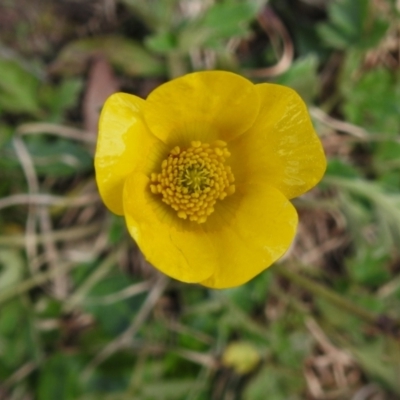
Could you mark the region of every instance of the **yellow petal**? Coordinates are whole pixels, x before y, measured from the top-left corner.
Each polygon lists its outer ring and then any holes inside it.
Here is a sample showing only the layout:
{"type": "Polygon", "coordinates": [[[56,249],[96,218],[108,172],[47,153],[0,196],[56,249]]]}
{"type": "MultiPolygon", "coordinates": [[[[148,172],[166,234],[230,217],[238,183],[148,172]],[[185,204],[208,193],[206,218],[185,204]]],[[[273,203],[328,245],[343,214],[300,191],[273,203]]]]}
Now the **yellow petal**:
{"type": "Polygon", "coordinates": [[[220,71],[207,71],[189,74],[166,83],[157,88],[149,95],[144,108],[144,114],[146,122],[153,134],[172,147],[176,145],[187,146],[193,141],[212,141],[218,139],[228,141],[244,132],[252,125],[258,113],[259,105],[259,99],[254,85],[246,79],[233,73],[220,71]]]}
{"type": "Polygon", "coordinates": [[[237,181],[245,181],[249,179],[261,179],[281,192],[289,199],[300,195],[316,185],[322,177],[326,168],[326,160],[321,143],[314,130],[305,104],[296,92],[289,88],[283,86],[271,84],[260,84],[255,86],[260,95],[261,103],[259,115],[251,128],[236,140],[230,143],[229,148],[232,154],[231,163],[237,181]]]}
{"type": "Polygon", "coordinates": [[[133,173],[127,178],[124,189],[124,210],[126,222],[129,231],[148,261],[164,273],[178,280],[191,283],[203,280],[211,275],[215,267],[215,258],[212,241],[204,233],[200,224],[187,222],[177,217],[176,212],[162,202],[159,196],[152,194],[149,185],[149,178],[143,173],[133,173]]]}
{"type": "Polygon", "coordinates": [[[250,280],[282,256],[288,249],[295,235],[298,219],[296,210],[290,202],[278,190],[263,183],[249,183],[238,188],[238,192],[222,201],[215,208],[215,212],[210,217],[210,222],[205,224],[205,230],[217,250],[216,269],[213,275],[200,284],[214,288],[226,288],[240,285],[250,280]]]}
{"type": "Polygon", "coordinates": [[[248,184],[241,188],[239,192],[219,202],[215,211],[203,225],[178,218],[175,211],[163,203],[157,195],[153,195],[149,188],[149,179],[145,174],[133,173],[127,178],[124,189],[124,211],[128,229],[149,262],[164,273],[181,281],[194,283],[199,282],[206,286],[217,288],[233,287],[247,282],[283,255],[290,245],[295,233],[297,221],[297,213],[289,201],[275,189],[264,184],[248,184]]]}
{"type": "Polygon", "coordinates": [[[117,93],[108,98],[101,112],[99,123],[99,133],[95,157],[96,179],[100,194],[107,207],[113,212],[119,215],[123,215],[122,195],[124,180],[138,165],[146,161],[149,150],[152,149],[152,158],[158,157],[159,142],[148,130],[142,119],[140,112],[145,101],[139,97],[123,93],[117,93]]]}

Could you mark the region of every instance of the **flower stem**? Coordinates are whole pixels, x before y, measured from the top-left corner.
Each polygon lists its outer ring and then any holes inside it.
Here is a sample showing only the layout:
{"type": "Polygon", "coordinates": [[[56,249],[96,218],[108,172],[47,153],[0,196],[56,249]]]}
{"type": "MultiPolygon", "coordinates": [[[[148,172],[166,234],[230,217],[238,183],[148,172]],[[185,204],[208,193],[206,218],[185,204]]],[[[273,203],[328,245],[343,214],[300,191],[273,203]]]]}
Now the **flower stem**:
{"type": "MultiPolygon", "coordinates": [[[[50,270],[36,273],[35,275],[17,284],[6,289],[0,293],[0,305],[10,300],[16,296],[23,294],[27,292],[37,286],[39,286],[54,278],[55,275],[61,273],[66,273],[78,266],[76,263],[69,262],[65,262],[64,264],[59,265],[56,270],[50,270]]],[[[105,258],[100,267],[101,270],[106,269],[115,264],[117,260],[118,256],[126,244],[123,243],[120,247],[105,258]]]]}
{"type": "Polygon", "coordinates": [[[368,323],[377,324],[378,320],[378,316],[346,299],[327,287],[293,271],[281,265],[275,265],[274,270],[281,276],[302,287],[313,294],[320,297],[334,305],[360,318],[368,323]]]}

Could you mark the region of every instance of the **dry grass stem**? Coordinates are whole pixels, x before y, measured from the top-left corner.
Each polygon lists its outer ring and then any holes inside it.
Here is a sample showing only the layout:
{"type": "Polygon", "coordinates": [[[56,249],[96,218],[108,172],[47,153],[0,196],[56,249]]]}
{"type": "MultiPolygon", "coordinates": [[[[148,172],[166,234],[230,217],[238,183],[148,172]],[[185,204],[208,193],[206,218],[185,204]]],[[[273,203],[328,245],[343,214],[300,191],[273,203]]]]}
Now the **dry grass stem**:
{"type": "Polygon", "coordinates": [[[265,78],[277,76],[285,72],[289,68],[292,63],[294,55],[294,49],[292,40],[285,26],[282,22],[270,7],[266,6],[260,13],[257,19],[260,25],[268,36],[274,48],[278,61],[276,64],[270,67],[250,70],[246,70],[245,72],[248,76],[256,78],[265,78]],[[281,41],[283,45],[283,49],[280,49],[280,45],[281,41]]]}
{"type": "Polygon", "coordinates": [[[0,210],[10,207],[21,205],[49,206],[68,207],[79,207],[91,205],[95,204],[101,200],[97,193],[89,193],[74,197],[62,196],[58,196],[47,194],[19,194],[1,198],[0,201],[0,210]]]}
{"type": "Polygon", "coordinates": [[[49,123],[37,122],[39,123],[28,123],[18,126],[17,130],[17,134],[21,135],[42,134],[49,134],[68,139],[72,140],[79,141],[90,144],[96,144],[96,139],[91,133],[84,130],[74,128],[66,127],[66,126],[49,123]]]}
{"type": "Polygon", "coordinates": [[[129,347],[136,333],[148,317],[154,308],[158,300],[159,300],[168,284],[169,280],[165,275],[159,275],[157,281],[153,284],[151,289],[141,308],[128,328],[118,337],[112,341],[95,356],[86,367],[83,373],[82,377],[85,381],[89,378],[94,368],[103,362],[113,354],[123,348],[129,347]]]}

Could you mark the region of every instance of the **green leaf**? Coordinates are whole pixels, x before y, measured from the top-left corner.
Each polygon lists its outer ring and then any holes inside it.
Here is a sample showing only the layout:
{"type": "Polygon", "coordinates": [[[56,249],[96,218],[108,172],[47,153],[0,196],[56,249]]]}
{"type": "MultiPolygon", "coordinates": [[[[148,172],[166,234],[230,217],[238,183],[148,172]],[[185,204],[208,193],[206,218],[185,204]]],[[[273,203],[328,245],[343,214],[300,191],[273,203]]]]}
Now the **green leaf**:
{"type": "Polygon", "coordinates": [[[145,42],[146,46],[151,50],[158,53],[162,54],[166,54],[171,51],[175,49],[177,45],[177,39],[172,33],[168,32],[160,32],[148,37],[145,42]]]}
{"type": "Polygon", "coordinates": [[[19,251],[12,249],[6,249],[0,248],[0,291],[5,289],[16,284],[21,280],[23,276],[25,263],[19,251]]]}
{"type": "Polygon", "coordinates": [[[107,279],[100,282],[91,290],[89,299],[85,305],[86,310],[95,316],[105,332],[110,335],[117,335],[127,328],[132,318],[132,315],[141,307],[145,294],[141,294],[130,298],[125,301],[119,301],[108,304],[102,304],[96,301],[96,299],[100,299],[106,296],[124,289],[133,282],[126,277],[119,274],[113,274],[115,275],[108,276],[107,279]]]}
{"type": "Polygon", "coordinates": [[[339,330],[349,331],[349,337],[354,337],[358,338],[360,334],[362,322],[361,323],[360,319],[353,315],[342,311],[343,310],[322,298],[316,297],[315,300],[316,303],[321,316],[321,321],[327,321],[329,325],[339,330]]]}
{"type": "Polygon", "coordinates": [[[13,134],[14,129],[10,126],[5,124],[0,124],[0,150],[8,143],[11,138],[13,134]]]}
{"type": "Polygon", "coordinates": [[[288,86],[296,90],[306,103],[311,103],[316,95],[318,88],[318,79],[317,75],[318,59],[314,53],[307,56],[296,60],[291,66],[289,70],[277,78],[276,83],[288,86]]]}
{"type": "Polygon", "coordinates": [[[47,360],[39,376],[38,388],[37,389],[37,400],[75,400],[79,394],[79,366],[76,360],[71,356],[58,353],[47,360]]]}
{"type": "Polygon", "coordinates": [[[110,214],[111,222],[110,227],[108,232],[109,238],[109,243],[112,245],[116,245],[121,242],[123,238],[126,233],[126,225],[125,221],[121,216],[117,216],[112,214],[111,216],[110,214]]]}
{"type": "Polygon", "coordinates": [[[32,156],[37,171],[39,175],[43,175],[57,177],[70,176],[78,173],[85,172],[91,169],[93,163],[91,154],[80,144],[61,139],[54,141],[43,138],[35,137],[34,140],[27,141],[27,145],[29,152],[32,156]]]}
{"type": "Polygon", "coordinates": [[[166,380],[158,380],[151,384],[143,385],[143,388],[140,394],[146,399],[175,400],[185,398],[190,391],[192,389],[196,382],[194,379],[168,379],[166,380]]]}
{"type": "Polygon", "coordinates": [[[343,106],[343,110],[349,122],[363,126],[373,133],[380,133],[393,135],[398,134],[400,127],[400,90],[398,89],[397,80],[388,70],[381,68],[376,69],[365,72],[360,78],[350,85],[347,79],[342,81],[341,90],[345,97],[345,101],[343,106]]]}
{"type": "Polygon", "coordinates": [[[115,68],[119,69],[124,73],[131,76],[161,76],[165,71],[162,61],[150,53],[136,41],[123,37],[110,35],[112,36],[95,37],[82,39],[69,43],[61,52],[53,66],[53,70],[64,75],[72,75],[79,74],[83,72],[89,59],[95,55],[102,54],[115,68]]]}
{"type": "Polygon", "coordinates": [[[216,3],[208,9],[204,15],[198,19],[191,22],[184,26],[179,33],[179,49],[182,51],[188,51],[193,48],[202,47],[208,47],[215,48],[219,46],[221,41],[236,37],[243,37],[247,35],[249,30],[249,23],[255,18],[258,8],[256,4],[244,2],[240,3],[226,1],[221,3],[216,3]]]}
{"type": "Polygon", "coordinates": [[[311,351],[312,341],[310,337],[303,331],[299,329],[303,323],[302,317],[293,313],[288,315],[287,315],[285,319],[275,321],[274,323],[269,326],[270,333],[269,336],[269,345],[274,355],[274,359],[279,360],[279,366],[290,368],[297,368],[301,363],[304,358],[311,351]]]}
{"type": "Polygon", "coordinates": [[[359,177],[359,173],[358,172],[352,165],[348,164],[343,161],[342,160],[333,158],[328,161],[327,169],[325,175],[328,176],[335,176],[349,178],[355,178],[359,177]]]}
{"type": "Polygon", "coordinates": [[[391,346],[393,351],[390,354],[385,348],[386,343],[381,338],[379,339],[359,347],[350,347],[351,351],[367,374],[373,376],[396,393],[400,395],[399,376],[400,371],[399,352],[398,345],[391,346]],[[390,360],[388,354],[398,359],[390,360]]]}
{"type": "Polygon", "coordinates": [[[389,260],[389,256],[381,246],[376,247],[378,248],[366,247],[359,247],[356,257],[347,260],[346,265],[349,274],[355,282],[367,285],[371,287],[377,287],[389,280],[390,276],[389,271],[384,267],[389,260]]]}
{"type": "Polygon", "coordinates": [[[23,316],[23,309],[19,301],[12,301],[2,306],[0,317],[0,335],[4,337],[5,336],[12,336],[17,329],[19,323],[23,316]]]}
{"type": "Polygon", "coordinates": [[[0,372],[2,369],[9,370],[8,375],[16,368],[24,362],[30,349],[31,342],[27,340],[29,336],[26,311],[18,299],[1,305],[0,320],[0,372]]]}
{"type": "Polygon", "coordinates": [[[25,69],[21,67],[17,61],[0,59],[0,69],[1,73],[0,86],[0,111],[3,110],[12,113],[26,113],[36,117],[40,111],[37,94],[39,84],[39,80],[25,69]]]}
{"type": "Polygon", "coordinates": [[[77,105],[78,103],[79,96],[83,86],[83,80],[79,78],[68,78],[63,80],[59,85],[47,85],[42,87],[40,91],[40,98],[41,102],[49,111],[48,120],[52,122],[62,122],[64,114],[68,109],[77,105]]]}
{"type": "Polygon", "coordinates": [[[344,49],[350,46],[354,46],[360,48],[369,48],[375,46],[382,38],[389,26],[388,22],[378,19],[373,12],[370,0],[337,0],[329,3],[328,10],[329,22],[319,24],[316,31],[327,46],[339,49],[344,49]]]}
{"type": "Polygon", "coordinates": [[[247,24],[255,17],[257,9],[251,3],[235,3],[225,2],[223,3],[215,3],[215,5],[209,8],[206,13],[202,22],[203,27],[212,29],[214,38],[212,40],[228,39],[233,37],[242,35],[247,33],[247,24]]]}
{"type": "Polygon", "coordinates": [[[223,290],[224,295],[238,307],[244,311],[249,312],[256,307],[259,307],[264,302],[267,295],[267,291],[270,284],[272,275],[265,271],[257,276],[245,285],[240,286],[233,288],[223,290]]]}
{"type": "Polygon", "coordinates": [[[244,390],[243,400],[264,400],[267,398],[273,400],[299,400],[303,397],[298,396],[294,393],[301,393],[305,385],[301,372],[290,374],[290,371],[284,371],[272,366],[264,366],[258,373],[249,383],[244,390]]]}
{"type": "Polygon", "coordinates": [[[347,47],[351,43],[353,39],[348,37],[342,32],[335,27],[327,24],[322,24],[317,27],[317,31],[322,40],[329,46],[335,48],[339,49],[343,49],[347,47]]]}

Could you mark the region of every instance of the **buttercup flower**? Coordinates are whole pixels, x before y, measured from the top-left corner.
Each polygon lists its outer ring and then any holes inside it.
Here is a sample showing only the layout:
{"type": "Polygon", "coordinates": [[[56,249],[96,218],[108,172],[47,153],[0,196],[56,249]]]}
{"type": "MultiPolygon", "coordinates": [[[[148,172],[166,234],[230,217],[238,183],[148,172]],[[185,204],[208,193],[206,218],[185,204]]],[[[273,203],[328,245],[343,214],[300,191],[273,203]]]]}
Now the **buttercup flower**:
{"type": "Polygon", "coordinates": [[[146,100],[124,93],[113,94],[105,103],[99,122],[99,134],[95,159],[96,178],[100,194],[107,207],[116,214],[124,216],[128,229],[149,262],[166,274],[181,281],[201,284],[213,288],[226,288],[243,284],[261,272],[284,254],[294,238],[297,224],[297,212],[289,200],[304,193],[318,183],[325,171],[326,161],[321,144],[313,129],[305,104],[292,89],[274,84],[254,84],[239,75],[221,71],[208,71],[188,74],[160,86],[151,93],[146,100]]]}

